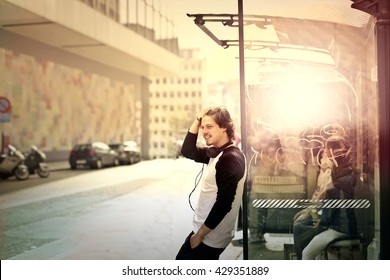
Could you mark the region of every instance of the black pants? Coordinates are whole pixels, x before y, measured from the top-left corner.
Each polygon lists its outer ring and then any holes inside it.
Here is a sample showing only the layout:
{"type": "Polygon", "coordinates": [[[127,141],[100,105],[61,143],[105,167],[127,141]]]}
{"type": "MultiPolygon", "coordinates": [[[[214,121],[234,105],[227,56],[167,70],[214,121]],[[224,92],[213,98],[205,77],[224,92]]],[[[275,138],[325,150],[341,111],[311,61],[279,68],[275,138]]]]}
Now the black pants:
{"type": "Polygon", "coordinates": [[[176,257],[176,260],[218,260],[220,255],[224,250],[226,248],[215,248],[208,246],[203,243],[202,243],[197,247],[193,249],[191,248],[190,244],[190,240],[191,236],[195,233],[191,232],[186,238],[184,243],[180,249],[176,257]]]}

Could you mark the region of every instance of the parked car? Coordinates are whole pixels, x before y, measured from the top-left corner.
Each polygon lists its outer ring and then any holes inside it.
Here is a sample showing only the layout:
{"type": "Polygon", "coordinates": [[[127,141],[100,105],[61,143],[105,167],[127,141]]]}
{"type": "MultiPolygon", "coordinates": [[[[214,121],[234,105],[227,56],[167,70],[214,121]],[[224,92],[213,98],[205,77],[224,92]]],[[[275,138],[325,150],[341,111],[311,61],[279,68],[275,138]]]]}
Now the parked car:
{"type": "Polygon", "coordinates": [[[79,166],[89,166],[90,168],[99,169],[106,166],[118,166],[119,164],[118,153],[114,150],[109,147],[106,143],[98,142],[88,143],[78,144],[74,146],[70,153],[69,158],[69,162],[71,169],[75,169],[79,166]]]}
{"type": "Polygon", "coordinates": [[[126,141],[122,143],[115,143],[109,144],[110,148],[111,148],[117,151],[120,164],[133,164],[138,162],[141,161],[141,156],[140,149],[138,145],[135,141],[126,141]]]}
{"type": "Polygon", "coordinates": [[[131,159],[131,164],[137,163],[141,161],[141,154],[139,145],[134,141],[130,140],[132,141],[126,141],[123,143],[125,146],[125,150],[129,155],[131,159]]]}
{"type": "Polygon", "coordinates": [[[109,147],[117,152],[118,156],[119,163],[122,165],[129,164],[131,163],[131,160],[128,155],[124,148],[125,148],[124,144],[120,143],[112,143],[108,145],[110,146],[109,147]]]}

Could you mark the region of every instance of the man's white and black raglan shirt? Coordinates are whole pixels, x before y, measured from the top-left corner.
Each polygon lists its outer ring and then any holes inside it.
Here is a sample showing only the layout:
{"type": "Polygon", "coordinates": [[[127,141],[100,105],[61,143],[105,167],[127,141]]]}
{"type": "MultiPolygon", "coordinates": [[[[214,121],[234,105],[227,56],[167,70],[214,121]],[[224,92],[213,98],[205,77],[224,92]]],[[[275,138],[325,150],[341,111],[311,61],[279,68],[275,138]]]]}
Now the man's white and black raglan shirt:
{"type": "Polygon", "coordinates": [[[246,177],[246,162],[244,154],[236,147],[228,143],[221,148],[221,152],[214,158],[208,157],[206,153],[207,148],[202,148],[196,147],[196,144],[198,135],[188,132],[183,143],[182,150],[182,155],[195,161],[208,164],[203,176],[201,186],[201,190],[193,219],[193,231],[197,232],[203,223],[212,230],[204,238],[203,243],[211,247],[218,248],[225,248],[231,241],[234,236],[235,225],[241,203],[244,184],[246,177]]]}

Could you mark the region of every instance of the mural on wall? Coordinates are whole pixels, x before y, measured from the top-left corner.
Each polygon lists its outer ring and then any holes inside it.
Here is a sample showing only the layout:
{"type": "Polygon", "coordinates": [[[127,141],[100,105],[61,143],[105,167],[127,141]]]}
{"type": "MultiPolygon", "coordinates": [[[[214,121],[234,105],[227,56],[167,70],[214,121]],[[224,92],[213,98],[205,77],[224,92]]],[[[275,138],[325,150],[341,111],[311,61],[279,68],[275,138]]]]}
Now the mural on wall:
{"type": "Polygon", "coordinates": [[[85,72],[49,61],[40,61],[31,56],[25,55],[0,48],[0,96],[4,96],[10,99],[13,105],[10,123],[0,123],[0,128],[13,144],[23,149],[27,149],[33,144],[47,151],[62,150],[69,150],[74,144],[89,141],[118,142],[129,140],[137,140],[140,134],[140,107],[135,97],[134,85],[114,80],[94,74],[85,72]]]}

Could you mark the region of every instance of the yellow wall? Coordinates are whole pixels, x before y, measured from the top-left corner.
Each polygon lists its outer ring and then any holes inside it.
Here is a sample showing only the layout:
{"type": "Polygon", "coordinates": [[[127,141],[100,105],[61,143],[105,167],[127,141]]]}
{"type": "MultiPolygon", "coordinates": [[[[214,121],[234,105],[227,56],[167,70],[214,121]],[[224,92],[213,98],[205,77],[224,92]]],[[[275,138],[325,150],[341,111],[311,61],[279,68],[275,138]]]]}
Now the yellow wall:
{"type": "Polygon", "coordinates": [[[27,149],[33,144],[47,151],[58,151],[69,150],[74,144],[87,141],[117,142],[132,139],[136,140],[140,136],[139,119],[141,106],[136,99],[135,88],[133,84],[118,81],[50,61],[39,60],[32,56],[27,55],[0,48],[0,96],[5,96],[12,102],[11,123],[0,123],[0,129],[3,134],[10,137],[10,142],[23,150],[27,149]]]}

